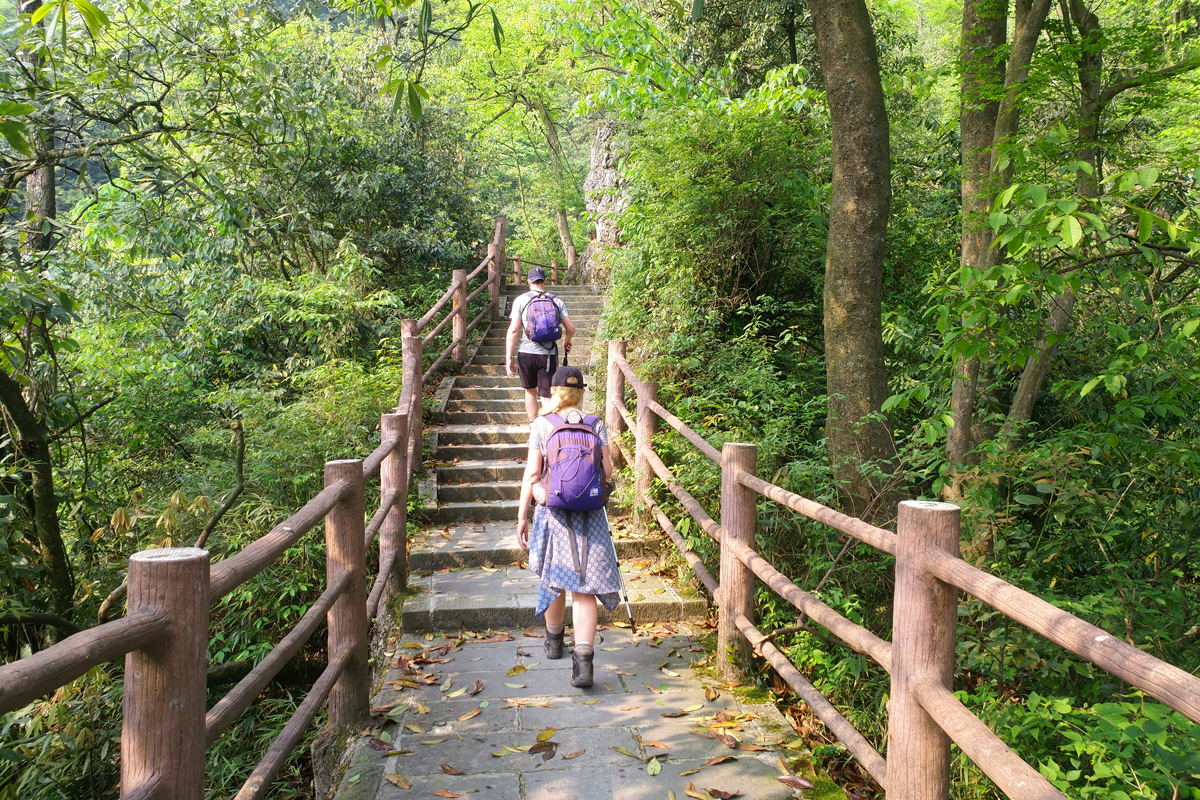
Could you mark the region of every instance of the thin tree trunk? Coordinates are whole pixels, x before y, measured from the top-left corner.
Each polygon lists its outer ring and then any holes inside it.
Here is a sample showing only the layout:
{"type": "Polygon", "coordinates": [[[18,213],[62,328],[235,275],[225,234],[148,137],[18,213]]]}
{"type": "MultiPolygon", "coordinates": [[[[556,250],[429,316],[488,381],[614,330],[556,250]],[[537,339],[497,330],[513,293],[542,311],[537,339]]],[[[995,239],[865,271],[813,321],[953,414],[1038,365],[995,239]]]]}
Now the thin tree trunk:
{"type": "MultiPolygon", "coordinates": [[[[880,413],[888,392],[882,337],[881,310],[883,249],[891,203],[889,129],[878,65],[878,56],[868,10],[863,0],[809,0],[824,75],[832,125],[833,168],[824,298],[824,325],[827,361],[827,446],[835,475],[848,491],[854,511],[863,513],[886,487],[866,475],[869,462],[890,471],[896,454],[891,432],[880,413]]],[[[893,503],[884,501],[880,514],[886,517],[893,503]]]]}
{"type": "Polygon", "coordinates": [[[556,210],[556,222],[564,256],[574,244],[568,216],[562,198],[567,186],[567,176],[563,161],[562,150],[555,123],[545,103],[539,99],[535,105],[544,129],[553,170],[558,186],[559,195],[556,210]]]}

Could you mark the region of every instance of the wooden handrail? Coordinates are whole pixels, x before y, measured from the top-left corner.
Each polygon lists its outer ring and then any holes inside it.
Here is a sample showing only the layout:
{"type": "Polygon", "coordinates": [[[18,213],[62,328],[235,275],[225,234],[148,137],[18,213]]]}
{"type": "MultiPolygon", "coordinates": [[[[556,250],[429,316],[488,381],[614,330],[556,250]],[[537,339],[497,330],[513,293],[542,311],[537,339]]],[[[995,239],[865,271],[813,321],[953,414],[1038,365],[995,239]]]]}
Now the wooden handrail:
{"type": "Polygon", "coordinates": [[[455,345],[451,343],[425,372],[421,375],[421,383],[423,384],[428,381],[445,360],[450,356],[454,349],[455,345]]]}
{"type": "Polygon", "coordinates": [[[352,652],[347,648],[336,653],[329,661],[327,666],[283,729],[273,742],[236,796],[234,800],[254,800],[263,794],[316,715],[320,707],[351,660],[352,652]]]}
{"type": "Polygon", "coordinates": [[[716,449],[657,402],[657,384],[642,381],[624,358],[625,342],[609,342],[607,416],[610,427],[632,430],[637,448],[634,460],[616,435],[611,439],[620,458],[638,463],[638,495],[714,597],[719,610],[718,670],[728,677],[728,654],[740,644],[729,637],[730,626],[757,649],[861,763],[898,800],[941,795],[949,780],[949,740],[953,740],[1011,797],[1021,800],[1049,800],[1064,797],[955,698],[950,690],[955,654],[957,589],[967,592],[1009,617],[1106,670],[1196,722],[1200,722],[1200,678],[1145,653],[1093,625],[958,558],[959,509],[951,504],[907,501],[901,504],[898,534],[841,513],[757,477],[753,445],[726,444],[721,456],[722,472],[721,523],[716,522],[680,484],[653,448],[654,420],[661,417],[711,459],[716,449]],[[752,530],[738,514],[755,513],[751,502],[730,487],[742,487],[897,557],[897,596],[893,634],[904,647],[886,641],[844,617],[788,579],[755,551],[752,530]],[[756,575],[771,589],[852,648],[871,657],[892,674],[888,753],[898,761],[893,769],[754,625],[752,596],[747,596],[745,580],[730,566],[731,560],[756,575]],[[649,493],[648,472],[657,475],[695,521],[720,544],[722,572],[717,583],[649,493]],[[622,396],[626,378],[638,391],[638,413],[631,416],[622,396]],[[739,506],[734,516],[725,518],[729,505],[739,506]]]}
{"type": "Polygon", "coordinates": [[[491,258],[490,256],[485,256],[478,266],[466,276],[468,281],[472,280],[489,265],[491,258]]]}
{"type": "Polygon", "coordinates": [[[399,551],[393,550],[382,555],[380,561],[380,567],[368,597],[367,604],[367,616],[374,619],[377,615],[378,607],[387,588],[389,575],[394,568],[399,551]]]}
{"type": "Polygon", "coordinates": [[[753,571],[774,592],[833,634],[852,649],[870,657],[890,673],[892,669],[892,643],[882,639],[862,626],[855,624],[834,610],[815,596],[799,588],[751,548],[741,543],[729,542],[724,545],[731,549],[735,557],[753,571]]]}
{"type": "Polygon", "coordinates": [[[206,747],[211,747],[225,730],[249,707],[271,680],[300,650],[325,620],[326,614],[345,589],[352,575],[348,572],[343,572],[340,578],[333,583],[317,598],[294,628],[232,689],[207,712],[205,724],[206,747]]]}
{"type": "Polygon", "coordinates": [[[492,311],[491,306],[490,305],[479,312],[479,313],[466,327],[466,334],[470,334],[478,324],[481,321],[492,311]]]}
{"type": "Polygon", "coordinates": [[[363,475],[364,479],[375,476],[384,460],[394,449],[399,442],[399,439],[390,439],[381,443],[363,462],[363,475]]]}
{"type": "Polygon", "coordinates": [[[466,302],[469,303],[490,286],[490,282],[485,281],[473,291],[466,296],[466,302]]]}
{"type": "Polygon", "coordinates": [[[783,489],[760,478],[746,473],[739,473],[737,479],[739,483],[805,516],[841,531],[881,551],[895,555],[897,548],[897,537],[895,533],[875,526],[783,489]]]}
{"type": "Polygon", "coordinates": [[[220,562],[212,567],[210,575],[210,593],[214,601],[261,572],[321,521],[351,487],[348,483],[339,482],[324,489],[293,515],[275,527],[271,532],[248,545],[235,555],[220,562]]]}
{"type": "Polygon", "coordinates": [[[429,323],[452,299],[457,288],[457,283],[452,282],[451,286],[427,312],[418,320],[417,327],[419,331],[425,328],[429,323]]]}
{"type": "Polygon", "coordinates": [[[431,342],[444,330],[446,326],[452,322],[457,315],[457,310],[452,310],[426,335],[423,338],[423,346],[428,347],[431,342]]]}
{"type": "Polygon", "coordinates": [[[1066,800],[1066,795],[1060,792],[1036,770],[1024,761],[946,688],[927,680],[922,680],[913,685],[921,704],[939,726],[997,785],[1008,797],[1020,800],[1066,800]]]}
{"type": "Polygon", "coordinates": [[[713,462],[719,465],[721,461],[721,455],[720,450],[708,443],[705,439],[662,406],[658,401],[649,404],[650,409],[658,416],[665,421],[675,430],[694,445],[713,462]]]}
{"type": "Polygon", "coordinates": [[[165,636],[168,621],[162,613],[134,613],[124,618],[82,631],[67,637],[52,647],[0,667],[0,714],[8,713],[77,678],[96,666],[120,657],[165,636]]]}
{"type": "Polygon", "coordinates": [[[550,269],[552,265],[532,261],[518,255],[510,257],[507,260],[519,263],[523,266],[537,266],[546,269],[550,269]]]}
{"type": "Polygon", "coordinates": [[[1139,650],[1104,630],[1081,619],[960,559],[935,555],[925,559],[928,571],[943,581],[976,597],[1007,616],[1145,692],[1195,722],[1200,723],[1200,678],[1139,650]]]}

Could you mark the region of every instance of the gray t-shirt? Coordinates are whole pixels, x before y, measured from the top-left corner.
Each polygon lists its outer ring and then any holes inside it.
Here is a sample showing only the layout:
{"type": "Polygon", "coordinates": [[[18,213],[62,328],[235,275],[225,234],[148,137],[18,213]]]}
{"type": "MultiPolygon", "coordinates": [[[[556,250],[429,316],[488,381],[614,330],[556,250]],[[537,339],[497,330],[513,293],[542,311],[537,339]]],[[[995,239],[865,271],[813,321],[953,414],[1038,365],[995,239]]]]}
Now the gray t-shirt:
{"type": "MultiPolygon", "coordinates": [[[[557,353],[557,343],[543,344],[532,342],[528,337],[522,317],[531,300],[537,296],[537,292],[529,291],[516,299],[513,304],[510,320],[514,319],[519,320],[521,331],[521,338],[518,352],[539,355],[553,355],[557,353]]],[[[553,299],[559,309],[561,319],[568,316],[564,302],[556,295],[553,299]]]]}
{"type": "MultiPolygon", "coordinates": [[[[545,454],[548,439],[554,428],[554,424],[545,416],[540,416],[530,425],[530,432],[529,447],[537,449],[545,454]]],[[[609,444],[609,437],[603,420],[598,417],[593,425],[593,429],[605,447],[609,444]]],[[[575,423],[581,421],[583,416],[582,412],[572,409],[560,415],[568,422],[575,423]]]]}

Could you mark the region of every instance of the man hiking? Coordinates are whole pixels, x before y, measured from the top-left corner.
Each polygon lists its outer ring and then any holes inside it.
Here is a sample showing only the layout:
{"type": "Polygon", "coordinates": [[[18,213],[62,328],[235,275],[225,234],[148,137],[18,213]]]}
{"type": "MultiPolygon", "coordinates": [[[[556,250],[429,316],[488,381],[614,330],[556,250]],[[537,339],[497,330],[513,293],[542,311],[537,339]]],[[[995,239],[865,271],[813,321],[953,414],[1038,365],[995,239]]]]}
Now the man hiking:
{"type": "Polygon", "coordinates": [[[518,376],[525,393],[526,412],[531,423],[539,416],[539,397],[550,399],[551,378],[558,366],[557,340],[564,337],[564,353],[569,354],[575,329],[560,298],[546,292],[545,273],[541,267],[532,267],[528,273],[529,291],[516,299],[513,304],[506,344],[506,371],[509,378],[518,376]],[[516,347],[519,334],[520,346],[516,347]],[[514,348],[517,352],[514,362],[514,348]]]}

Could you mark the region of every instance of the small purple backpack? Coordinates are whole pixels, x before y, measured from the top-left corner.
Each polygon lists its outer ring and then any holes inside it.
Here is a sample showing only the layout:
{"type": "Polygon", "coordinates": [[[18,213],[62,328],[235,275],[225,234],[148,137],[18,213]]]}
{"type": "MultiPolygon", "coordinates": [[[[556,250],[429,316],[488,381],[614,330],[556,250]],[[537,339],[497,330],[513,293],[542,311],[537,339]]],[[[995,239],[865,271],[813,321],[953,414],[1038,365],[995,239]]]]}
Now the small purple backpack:
{"type": "Polygon", "coordinates": [[[593,415],[584,416],[579,423],[569,423],[559,414],[549,414],[546,418],[555,426],[547,439],[545,462],[542,476],[548,492],[547,507],[584,511],[600,509],[604,504],[604,475],[602,442],[593,427],[599,418],[593,415]]]}

